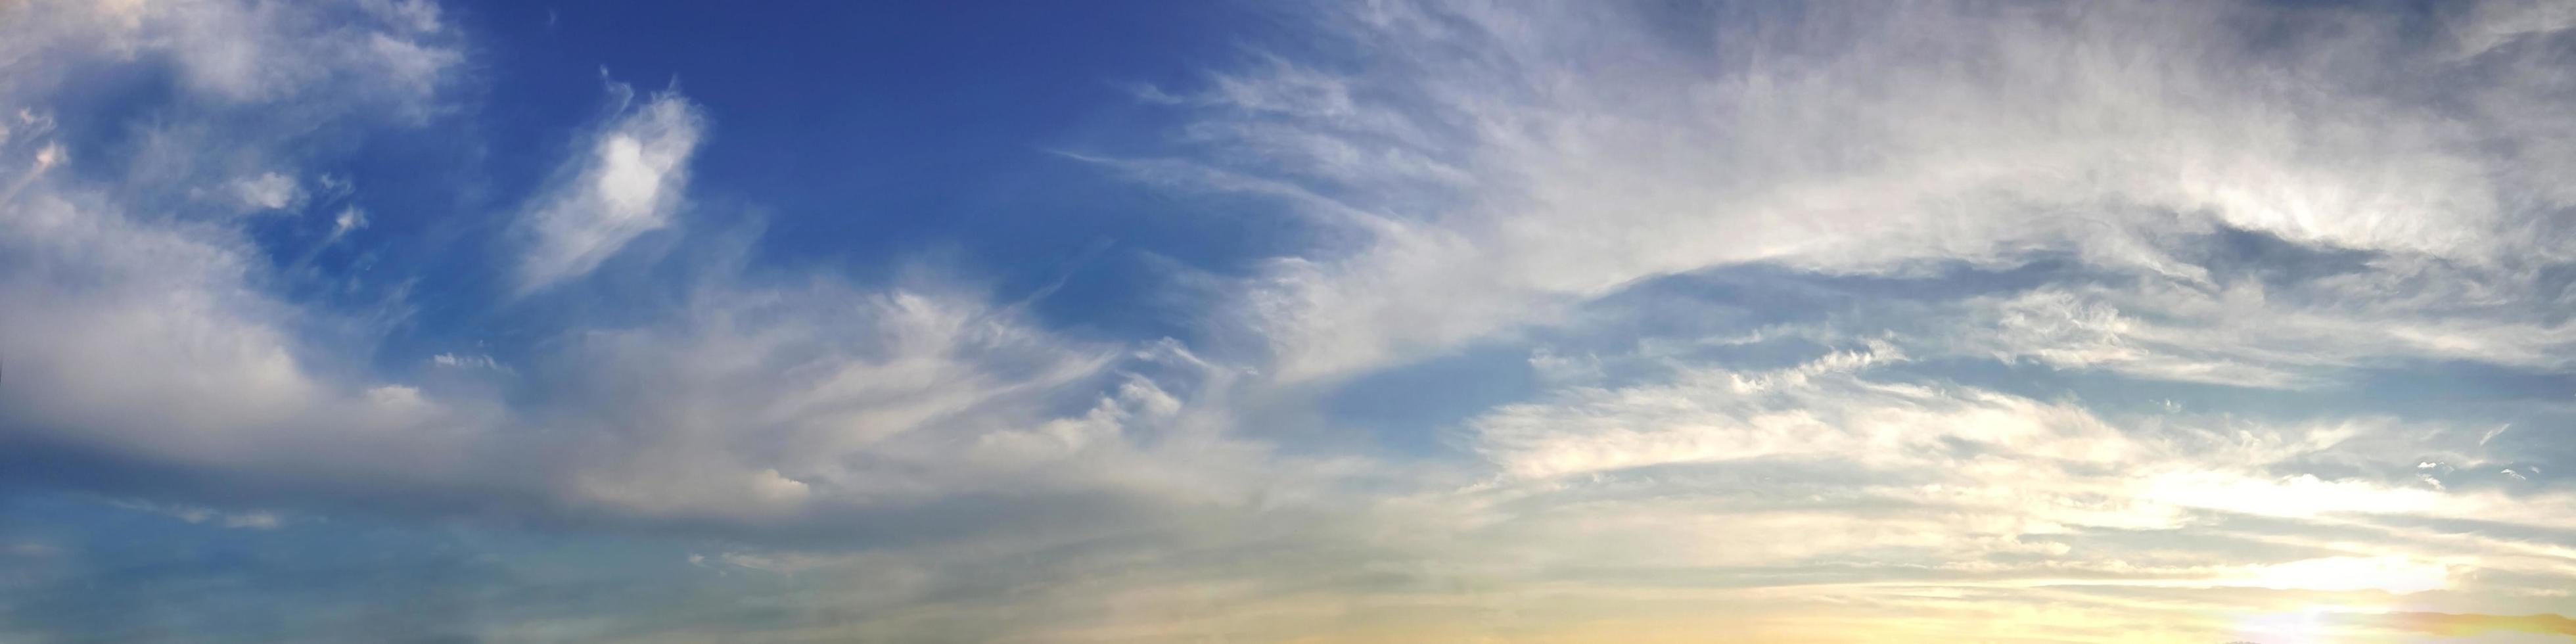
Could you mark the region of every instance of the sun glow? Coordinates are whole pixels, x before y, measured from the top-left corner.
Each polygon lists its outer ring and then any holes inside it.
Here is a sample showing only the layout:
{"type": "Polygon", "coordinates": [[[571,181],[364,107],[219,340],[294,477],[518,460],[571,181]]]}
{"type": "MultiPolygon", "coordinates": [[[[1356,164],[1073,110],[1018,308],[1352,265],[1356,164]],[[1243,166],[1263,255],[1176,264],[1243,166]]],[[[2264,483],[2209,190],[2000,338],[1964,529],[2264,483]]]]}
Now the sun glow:
{"type": "Polygon", "coordinates": [[[2254,585],[2267,588],[2336,591],[2375,590],[2402,595],[2444,588],[2449,585],[2451,572],[2447,566],[2417,561],[2401,556],[2376,557],[2333,557],[2303,560],[2261,567],[2254,572],[2254,585]]]}

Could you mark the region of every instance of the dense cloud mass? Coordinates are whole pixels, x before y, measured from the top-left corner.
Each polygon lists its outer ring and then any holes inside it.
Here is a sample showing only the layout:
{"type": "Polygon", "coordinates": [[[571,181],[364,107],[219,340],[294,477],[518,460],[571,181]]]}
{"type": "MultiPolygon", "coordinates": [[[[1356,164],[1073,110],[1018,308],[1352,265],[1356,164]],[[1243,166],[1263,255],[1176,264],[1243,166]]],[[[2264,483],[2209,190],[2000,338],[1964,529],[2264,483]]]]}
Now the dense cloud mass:
{"type": "Polygon", "coordinates": [[[2563,3],[1487,3],[1395,0],[1279,8],[1180,83],[1096,79],[1151,127],[1029,149],[1106,184],[1158,194],[1180,242],[1093,243],[1034,291],[953,254],[845,252],[942,212],[849,215],[846,205],[765,203],[764,175],[813,158],[797,150],[726,149],[729,127],[805,127],[685,83],[601,70],[578,86],[579,119],[532,129],[498,91],[514,62],[479,16],[424,0],[0,0],[0,513],[0,639],[15,641],[2198,641],[2557,641],[2576,585],[2576,321],[2576,6],[2563,3]],[[1153,268],[1120,300],[1067,282],[1103,253],[1153,268]],[[1266,219],[1261,245],[1203,238],[1205,221],[1266,219]],[[820,242],[763,233],[794,217],[851,222],[820,242]],[[1155,326],[1063,314],[1139,302],[1155,326]]]}

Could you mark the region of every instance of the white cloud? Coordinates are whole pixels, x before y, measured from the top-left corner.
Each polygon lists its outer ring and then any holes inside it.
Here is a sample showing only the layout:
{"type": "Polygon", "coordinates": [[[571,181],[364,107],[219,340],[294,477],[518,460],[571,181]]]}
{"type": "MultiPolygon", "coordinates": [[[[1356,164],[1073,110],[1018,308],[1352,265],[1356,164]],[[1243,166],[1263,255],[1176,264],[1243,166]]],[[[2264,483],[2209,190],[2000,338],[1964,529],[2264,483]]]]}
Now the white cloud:
{"type": "MultiPolygon", "coordinates": [[[[1329,68],[1275,58],[1216,75],[1202,93],[1149,92],[1148,97],[1205,108],[1186,134],[1204,146],[1195,171],[1160,170],[1155,175],[1211,189],[1279,195],[1353,243],[1329,245],[1274,263],[1238,304],[1271,343],[1283,378],[1330,376],[1411,359],[1526,326],[1560,323],[1567,308],[1655,276],[1758,261],[1832,274],[1907,274],[1944,261],[1996,267],[2066,253],[2094,268],[2242,295],[2243,284],[2215,283],[2196,256],[2212,231],[2242,229],[2304,245],[2381,252],[2391,259],[2315,287],[2358,299],[2353,306],[2277,307],[2347,354],[2392,347],[2404,352],[2522,364],[2574,337],[2563,323],[2464,316],[2451,296],[2536,303],[2548,295],[2513,259],[2559,257],[2558,232],[2511,174],[2572,163],[2491,154],[2478,141],[2556,131],[2568,118],[2523,111],[2464,119],[2388,84],[2427,83],[2482,65],[2411,45],[2390,17],[2356,11],[2306,16],[2345,26],[2342,38],[2299,32],[2277,46],[2245,39],[2229,25],[2266,19],[2271,8],[2197,5],[2021,6],[1979,12],[1934,2],[1870,12],[1744,13],[1706,24],[1717,51],[1696,50],[1641,24],[1695,16],[1697,9],[1586,11],[1429,2],[1388,4],[1321,17],[1365,63],[1329,68]],[[2431,271],[2481,293],[2432,291],[2410,302],[2388,288],[2431,271]],[[2391,66],[2351,67],[2345,59],[2403,60],[2391,66]]],[[[2044,361],[2180,379],[2298,384],[2300,375],[2224,355],[2184,356],[2114,343],[2036,349],[2044,361]]],[[[2518,85],[2477,91],[2506,105],[2525,105],[2564,90],[2518,85]]]]}
{"type": "Polygon", "coordinates": [[[269,511],[256,511],[231,513],[205,507],[186,505],[161,504],[138,500],[126,499],[111,502],[118,507],[164,515],[192,524],[212,524],[228,528],[266,530],[273,530],[283,525],[284,519],[279,514],[269,511]]]}
{"type": "Polygon", "coordinates": [[[236,180],[230,185],[233,197],[239,200],[241,206],[250,210],[285,210],[300,204],[304,198],[304,192],[295,178],[271,172],[254,177],[247,177],[236,180]]]}
{"type": "MultiPolygon", "coordinates": [[[[146,457],[200,465],[304,469],[375,450],[402,450],[429,457],[456,446],[462,419],[434,402],[408,406],[401,415],[373,412],[384,391],[317,374],[350,368],[336,359],[342,347],[297,337],[292,329],[329,319],[251,289],[248,281],[267,269],[264,257],[233,231],[151,221],[122,211],[108,195],[43,183],[0,208],[0,257],[43,269],[0,279],[0,319],[12,332],[0,336],[0,349],[9,357],[10,387],[0,393],[9,429],[146,457]]],[[[392,478],[423,474],[419,467],[388,465],[381,473],[392,478]]]]}
{"type": "Polygon", "coordinates": [[[490,355],[472,354],[440,353],[432,356],[430,363],[443,368],[509,370],[490,355]]]}
{"type": "Polygon", "coordinates": [[[609,84],[615,113],[592,134],[558,173],[560,179],[530,202],[519,223],[529,240],[518,269],[519,289],[527,293],[588,274],[636,237],[669,225],[685,202],[688,162],[699,144],[706,124],[698,109],[674,91],[657,92],[639,106],[632,106],[633,90],[624,84],[609,84]]]}
{"type": "MultiPolygon", "coordinates": [[[[1866,562],[1903,568],[1936,561],[1983,579],[2035,585],[2221,587],[2408,593],[2457,587],[2472,569],[2526,570],[2497,546],[2438,544],[2386,538],[2301,543],[2318,557],[2270,564],[2227,547],[2168,550],[2101,539],[2138,530],[2265,539],[2302,534],[2307,528],[2217,529],[2241,516],[2340,529],[2391,530],[2420,521],[2465,519],[2550,527],[2576,518],[2560,501],[2404,485],[2425,464],[2411,458],[2422,445],[2403,439],[2414,428],[2368,419],[2303,427],[2256,426],[2218,416],[2148,415],[2108,420],[2070,402],[2048,403],[1970,388],[1875,381],[1869,352],[1833,352],[1794,367],[1752,374],[1701,366],[1662,382],[1615,388],[1569,386],[1533,402],[1503,406],[1469,422],[1474,449],[1490,461],[1499,478],[1434,503],[1467,510],[1447,529],[1463,529],[1488,557],[1503,557],[1498,569],[1533,575],[1560,565],[1647,570],[1712,566],[1793,572],[1819,562],[1866,562]],[[2386,473],[2380,478],[2285,474],[2321,461],[2386,473]],[[2178,557],[2193,567],[2149,570],[2145,562],[2178,557]],[[2072,551],[2060,539],[2093,545],[2072,551]]],[[[2552,577],[2576,571],[2542,565],[2552,577]]],[[[1966,579],[1925,584],[1953,588],[1966,579]]]]}
{"type": "Polygon", "coordinates": [[[1788,369],[1750,373],[1713,369],[1685,372],[1667,383],[1614,389],[1580,387],[1560,392],[1561,399],[1506,405],[1472,421],[1480,451],[1507,472],[1526,477],[1548,477],[1667,464],[1760,459],[1844,457],[1864,466],[1886,465],[1876,459],[1909,458],[1912,452],[1943,452],[1949,439],[2046,452],[2055,457],[2107,462],[2139,457],[2138,446],[2079,408],[2043,404],[1982,391],[1956,392],[1922,386],[1870,382],[1852,375],[1875,364],[1904,359],[1883,345],[1871,351],[1838,351],[1788,369]]]}
{"type": "Polygon", "coordinates": [[[551,400],[529,418],[584,437],[565,469],[574,500],[647,516],[715,515],[760,520],[833,520],[835,514],[981,494],[1107,496],[1240,503],[1242,479],[1260,472],[1257,448],[1223,435],[1223,422],[1173,392],[1223,389],[1222,379],[1174,346],[1123,353],[1118,347],[1069,341],[1028,326],[1014,312],[933,288],[872,292],[828,284],[799,288],[714,285],[702,291],[669,322],[646,328],[586,333],[559,361],[579,369],[538,368],[585,395],[551,400]]]}
{"type": "Polygon", "coordinates": [[[332,220],[331,238],[337,239],[357,230],[365,228],[369,224],[365,211],[354,206],[350,206],[342,209],[332,220]]]}
{"type": "Polygon", "coordinates": [[[435,97],[463,60],[463,53],[443,30],[435,5],[424,2],[366,2],[359,12],[339,3],[279,3],[218,0],[126,0],[110,2],[79,0],[37,0],[0,8],[15,19],[0,23],[0,68],[7,71],[0,98],[27,91],[38,91],[60,80],[71,62],[98,57],[120,57],[171,66],[186,89],[218,101],[242,105],[288,100],[287,109],[304,110],[316,102],[360,106],[414,119],[436,112],[435,97]]]}
{"type": "MultiPolygon", "coordinates": [[[[279,270],[236,221],[169,218],[140,186],[180,193],[202,172],[134,173],[114,190],[73,177],[27,174],[0,212],[0,262],[37,268],[0,277],[0,355],[6,355],[11,386],[0,390],[0,432],[80,448],[103,458],[222,477],[275,481],[285,504],[316,483],[393,499],[490,495],[534,503],[524,511],[739,525],[845,525],[858,517],[994,494],[1105,507],[1070,523],[1100,525],[1176,503],[1241,504],[1262,494],[1245,481],[1263,477],[1261,447],[1227,437],[1225,420],[1187,402],[1200,389],[1223,390],[1221,374],[1176,345],[1093,343],[1056,337],[968,289],[925,278],[898,288],[860,288],[819,273],[777,283],[755,282],[722,263],[679,269],[695,281],[678,308],[642,308],[619,324],[563,319],[544,350],[503,363],[487,353],[438,352],[418,379],[373,374],[360,358],[370,322],[266,290],[279,270]],[[314,328],[356,328],[358,340],[304,335],[314,328]]],[[[560,284],[589,271],[635,236],[670,223],[685,201],[687,165],[706,122],[686,98],[667,92],[619,109],[581,142],[558,183],[545,187],[524,212],[529,256],[513,273],[531,287],[560,284]]],[[[309,198],[286,172],[259,172],[226,186],[246,206],[287,207],[309,198]]],[[[155,153],[123,160],[194,164],[192,136],[174,136],[155,153]]],[[[365,212],[347,205],[331,223],[334,239],[365,226],[365,212]]],[[[9,148],[51,159],[60,155],[29,128],[9,148]]],[[[224,519],[243,528],[276,526],[275,516],[250,513],[224,519]]],[[[931,535],[966,527],[882,528],[931,535]]],[[[250,149],[253,156],[293,156],[290,149],[250,149]]]]}
{"type": "Polygon", "coordinates": [[[1166,388],[1207,384],[1206,367],[1175,346],[1127,350],[1057,338],[968,292],[925,283],[904,290],[861,290],[818,275],[797,286],[755,284],[710,268],[685,306],[659,311],[640,326],[569,326],[558,349],[527,357],[548,394],[515,406],[500,399],[491,378],[517,375],[488,354],[439,353],[427,362],[460,372],[417,384],[338,376],[365,371],[345,359],[364,352],[295,334],[294,329],[347,322],[252,287],[273,266],[235,230],[136,216],[119,209],[115,195],[41,180],[0,211],[0,259],[45,268],[0,278],[0,355],[7,355],[10,387],[0,390],[0,428],[133,458],[245,476],[341,478],[355,472],[388,494],[505,488],[568,512],[680,519],[829,522],[846,513],[981,493],[1129,495],[1240,501],[1237,481],[1257,455],[1166,388]],[[1155,380],[1121,373],[1131,366],[1168,374],[1155,380]]]}

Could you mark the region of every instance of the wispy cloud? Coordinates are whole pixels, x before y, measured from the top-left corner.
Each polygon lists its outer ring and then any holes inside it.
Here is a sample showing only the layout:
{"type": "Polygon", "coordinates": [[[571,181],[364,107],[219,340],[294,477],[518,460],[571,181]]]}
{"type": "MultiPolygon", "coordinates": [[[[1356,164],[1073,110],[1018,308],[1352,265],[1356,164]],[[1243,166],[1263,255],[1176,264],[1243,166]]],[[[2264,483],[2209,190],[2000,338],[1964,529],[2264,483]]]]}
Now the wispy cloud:
{"type": "MultiPolygon", "coordinates": [[[[1384,222],[1353,230],[1360,241],[1277,264],[1242,305],[1270,333],[1287,374],[1340,373],[1554,320],[1565,307],[1652,276],[1763,261],[1833,273],[1904,273],[1947,261],[2001,266],[2062,254],[2104,271],[2170,282],[2187,293],[2256,287],[2211,271],[2206,234],[2231,230],[2374,257],[2352,271],[2283,286],[2352,297],[2330,314],[2305,301],[2247,299],[2293,318],[2374,310],[2367,320],[2417,326],[2348,347],[2399,346],[2477,359],[2514,360],[2498,343],[2566,336],[2560,325],[2535,319],[2504,329],[2457,318],[2459,298],[2545,298],[2527,263],[2551,256],[2561,227],[2536,214],[2558,199],[2524,176],[2562,161],[2481,149],[2482,139],[2547,137],[2563,120],[2506,107],[2547,102],[2550,90],[2519,83],[2462,88],[2498,110],[2460,110],[2404,88],[2445,86],[2446,77],[2524,69],[2516,54],[2454,59],[2447,46],[2404,39],[2396,16],[2361,11],[2158,5],[2029,6],[1980,12],[1933,2],[1878,12],[1796,11],[1743,7],[1569,12],[1404,2],[1322,19],[1341,30],[1332,38],[1383,59],[1364,66],[1328,66],[1271,58],[1216,76],[1203,94],[1160,93],[1206,109],[1189,133],[1212,146],[1199,163],[1281,182],[1384,222]],[[2391,302],[2383,285],[2438,270],[2441,288],[2391,302]],[[2340,24],[2339,35],[2297,30],[2258,37],[2241,24],[2340,24]],[[1704,26],[1704,35],[1655,30],[1656,21],[1704,26]],[[2344,60],[2398,61],[2357,68],[2344,60]]],[[[1206,183],[1210,189],[1243,190],[1238,180],[1206,183]]]]}
{"type": "Polygon", "coordinates": [[[684,203],[689,161],[703,137],[707,121],[697,108],[674,90],[655,93],[636,106],[632,87],[611,81],[607,86],[611,115],[575,148],[576,154],[557,170],[557,182],[532,200],[519,221],[529,244],[519,262],[518,281],[520,292],[531,292],[589,273],[639,235],[669,226],[684,203]]]}

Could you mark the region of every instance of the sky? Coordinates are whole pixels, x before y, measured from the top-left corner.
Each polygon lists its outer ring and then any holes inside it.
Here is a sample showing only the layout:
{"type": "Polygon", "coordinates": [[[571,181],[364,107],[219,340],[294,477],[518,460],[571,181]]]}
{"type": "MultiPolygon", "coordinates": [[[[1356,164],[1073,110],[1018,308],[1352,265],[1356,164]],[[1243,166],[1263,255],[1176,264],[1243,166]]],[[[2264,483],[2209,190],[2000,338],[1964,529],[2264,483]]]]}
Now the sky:
{"type": "Polygon", "coordinates": [[[0,0],[0,642],[2571,642],[2576,629],[2576,231],[2576,2],[1458,2],[647,2],[359,0],[0,0]]]}

